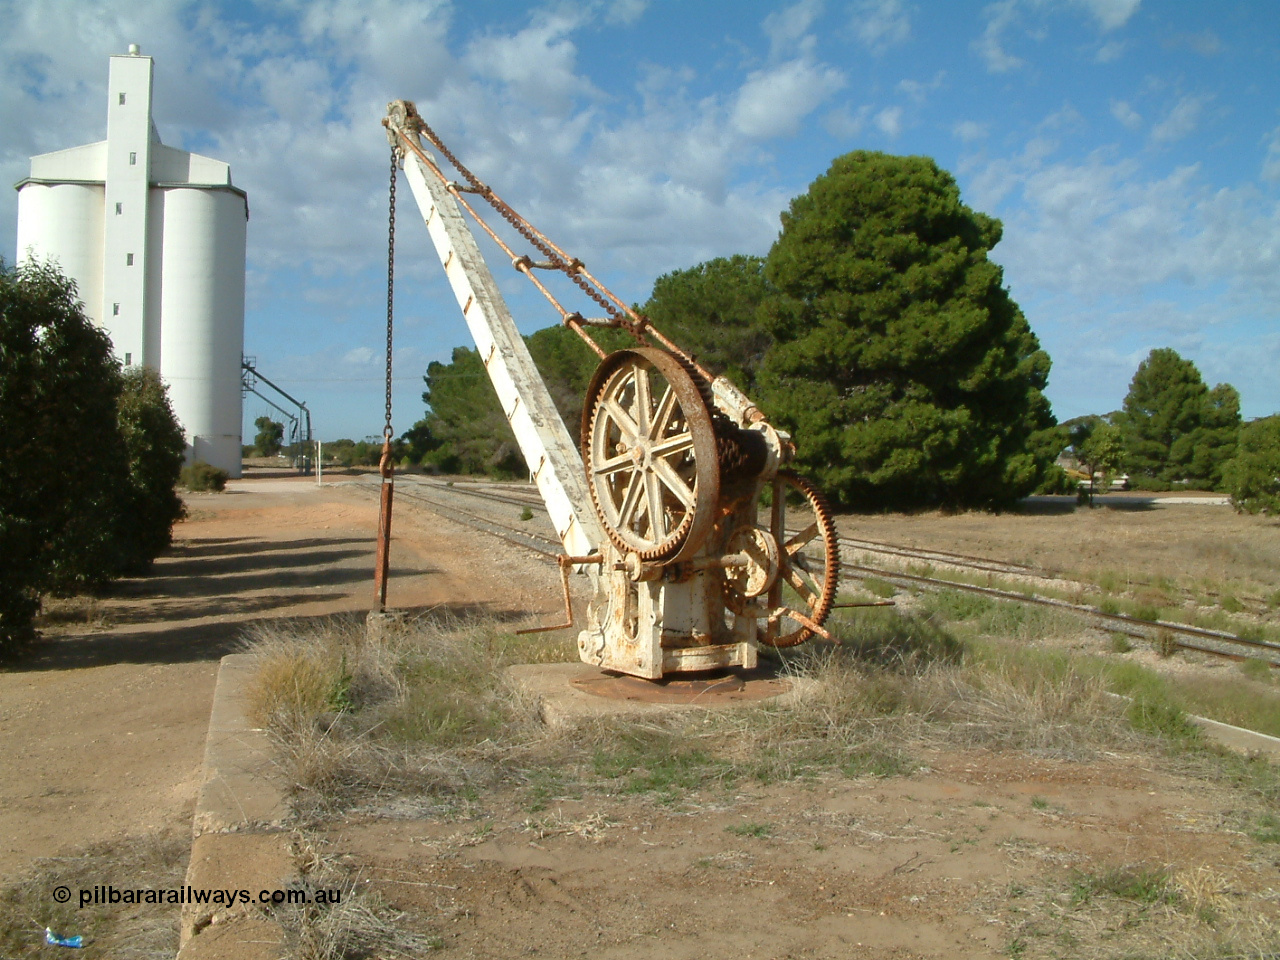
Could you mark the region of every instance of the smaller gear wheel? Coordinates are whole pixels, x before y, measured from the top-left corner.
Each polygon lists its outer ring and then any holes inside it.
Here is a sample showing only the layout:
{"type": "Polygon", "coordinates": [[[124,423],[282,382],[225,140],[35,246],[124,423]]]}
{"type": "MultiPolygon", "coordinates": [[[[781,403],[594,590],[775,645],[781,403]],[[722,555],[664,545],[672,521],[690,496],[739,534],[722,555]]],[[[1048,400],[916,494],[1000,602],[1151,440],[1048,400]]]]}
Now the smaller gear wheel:
{"type": "MultiPolygon", "coordinates": [[[[837,595],[840,563],[837,532],[825,499],[807,480],[788,472],[780,472],[771,483],[769,502],[759,504],[755,532],[766,535],[774,546],[773,562],[777,567],[764,589],[757,589],[763,562],[725,571],[724,594],[726,606],[739,615],[753,611],[761,619],[760,642],[773,647],[790,647],[806,641],[815,633],[808,624],[823,624],[837,595]]],[[[746,547],[743,535],[751,533],[751,529],[731,535],[730,545],[746,547]]]]}

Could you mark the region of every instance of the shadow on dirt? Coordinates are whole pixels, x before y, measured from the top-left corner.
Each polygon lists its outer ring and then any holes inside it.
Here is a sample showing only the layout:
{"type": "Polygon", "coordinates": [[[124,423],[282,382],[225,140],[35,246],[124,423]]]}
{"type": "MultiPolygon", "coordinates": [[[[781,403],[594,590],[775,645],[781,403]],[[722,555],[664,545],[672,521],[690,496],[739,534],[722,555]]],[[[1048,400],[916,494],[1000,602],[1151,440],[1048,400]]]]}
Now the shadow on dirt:
{"type": "MultiPolygon", "coordinates": [[[[373,603],[374,546],[369,538],[351,537],[275,540],[250,537],[219,538],[176,543],[156,563],[152,576],[119,581],[69,619],[65,613],[40,624],[45,636],[0,664],[0,669],[16,672],[75,669],[120,663],[165,664],[216,660],[242,646],[246,625],[256,621],[286,619],[306,622],[337,615],[363,617],[366,613],[316,614],[314,610],[357,609],[373,603]]],[[[470,615],[479,608],[447,604],[437,608],[408,608],[406,616],[470,615]]],[[[402,564],[391,571],[392,582],[439,573],[435,566],[402,564]]],[[[505,620],[528,618],[530,610],[486,610],[487,615],[505,620]]]]}
{"type": "MultiPolygon", "coordinates": [[[[288,623],[302,628],[334,619],[364,620],[365,612],[283,617],[257,616],[247,609],[243,615],[219,621],[176,626],[158,630],[146,630],[46,637],[25,648],[15,661],[1,665],[8,672],[17,673],[56,670],[72,670],[123,663],[140,664],[168,664],[218,660],[225,655],[244,650],[248,625],[259,623],[288,623]]],[[[481,616],[504,623],[522,622],[539,613],[523,609],[497,609],[471,604],[438,604],[430,606],[397,608],[396,612],[411,620],[421,619],[433,622],[447,622],[481,616]]]]}
{"type": "MultiPolygon", "coordinates": [[[[1074,495],[1039,495],[1025,498],[1018,503],[1015,509],[1017,513],[1028,515],[1063,515],[1088,510],[1089,506],[1080,504],[1074,495]]],[[[1151,511],[1160,507],[1159,498],[1128,495],[1123,496],[1100,494],[1095,499],[1093,508],[1133,512],[1151,511]]]]}
{"type": "Polygon", "coordinates": [[[260,540],[247,537],[235,537],[177,542],[166,551],[165,557],[177,561],[208,557],[231,557],[300,549],[313,549],[327,547],[336,547],[358,544],[368,547],[371,538],[348,537],[296,540],[260,540]]]}

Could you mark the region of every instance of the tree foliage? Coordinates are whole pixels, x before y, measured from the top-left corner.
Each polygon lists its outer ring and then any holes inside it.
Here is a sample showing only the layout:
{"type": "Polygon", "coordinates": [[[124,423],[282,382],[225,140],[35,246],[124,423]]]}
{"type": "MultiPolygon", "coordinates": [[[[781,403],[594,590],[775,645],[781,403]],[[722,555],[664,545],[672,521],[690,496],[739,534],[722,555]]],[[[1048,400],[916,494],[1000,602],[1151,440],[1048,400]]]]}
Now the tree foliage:
{"type": "Polygon", "coordinates": [[[765,276],[764,258],[739,255],[728,258],[718,258],[685,270],[677,270],[659,277],[648,300],[640,310],[665,334],[715,374],[725,376],[746,392],[754,393],[758,371],[772,343],[772,337],[759,321],[758,309],[772,289],[765,276]]]}
{"type": "Polygon", "coordinates": [[[284,425],[264,415],[259,417],[255,420],[254,425],[257,430],[253,447],[256,455],[262,457],[273,457],[279,455],[283,447],[284,425]]]}
{"type": "Polygon", "coordinates": [[[1170,348],[1153,349],[1134,374],[1118,420],[1126,451],[1124,467],[1138,486],[1167,489],[1174,482],[1184,482],[1193,487],[1218,488],[1222,482],[1222,466],[1234,455],[1236,438],[1240,426],[1239,395],[1230,384],[1221,384],[1209,390],[1195,365],[1170,348]]]}
{"type": "Polygon", "coordinates": [[[29,263],[13,268],[0,267],[0,647],[32,638],[41,595],[96,589],[118,576],[143,572],[170,541],[172,525],[184,512],[174,488],[184,457],[185,440],[158,375],[136,367],[123,372],[111,354],[110,338],[85,317],[73,283],[51,266],[29,263]],[[53,454],[70,443],[79,452],[73,463],[53,454]]]}
{"type": "Polygon", "coordinates": [[[494,389],[477,351],[466,347],[456,347],[448,364],[435,361],[429,364],[425,378],[426,388],[422,399],[431,407],[425,423],[439,446],[428,455],[427,462],[446,473],[487,473],[498,476],[515,477],[523,473],[523,461],[494,389]]]}
{"type": "Polygon", "coordinates": [[[1109,490],[1112,480],[1119,469],[1124,455],[1123,439],[1119,428],[1105,418],[1093,414],[1071,420],[1064,424],[1073,454],[1089,478],[1088,487],[1081,487],[1091,506],[1095,489],[1109,490]]]}
{"type": "MultiPolygon", "coordinates": [[[[404,435],[414,460],[448,473],[484,473],[501,477],[527,476],[527,467],[477,351],[462,346],[454,350],[450,363],[432,362],[427,368],[423,398],[429,409],[426,417],[404,435]]],[[[557,326],[542,329],[524,338],[531,355],[570,434],[577,439],[586,389],[600,359],[569,327],[557,326]]],[[[607,352],[625,345],[632,338],[617,330],[601,330],[595,337],[607,352]]]]}
{"type": "Polygon", "coordinates": [[[73,284],[48,265],[29,264],[10,269],[0,263],[0,628],[0,645],[31,638],[40,593],[98,586],[116,570],[119,491],[128,487],[128,453],[116,421],[121,388],[120,370],[111,356],[109,339],[84,316],[73,284]],[[68,464],[54,452],[69,442],[80,452],[74,464],[68,464]]]}
{"type": "Polygon", "coordinates": [[[123,371],[118,413],[118,427],[125,446],[128,463],[128,484],[120,490],[122,515],[125,519],[117,541],[120,573],[142,574],[172,541],[172,526],[185,515],[184,505],[175,488],[183,468],[186,443],[183,429],[172,409],[167,389],[156,372],[146,367],[129,367],[123,371]]]}
{"type": "Polygon", "coordinates": [[[963,205],[954,179],[929,159],[859,151],[839,157],[782,216],[783,231],[768,255],[765,276],[774,289],[761,306],[761,320],[775,342],[759,372],[763,400],[774,421],[795,433],[801,467],[842,503],[855,508],[1005,505],[1034,489],[1053,455],[1037,439],[1054,425],[1044,388],[1051,363],[1002,283],[1002,270],[986,256],[1002,235],[1000,222],[963,205]]]}
{"type": "Polygon", "coordinates": [[[1239,432],[1239,440],[1234,457],[1223,466],[1224,484],[1237,511],[1267,514],[1273,516],[1280,514],[1280,415],[1273,415],[1243,425],[1239,432]]]}

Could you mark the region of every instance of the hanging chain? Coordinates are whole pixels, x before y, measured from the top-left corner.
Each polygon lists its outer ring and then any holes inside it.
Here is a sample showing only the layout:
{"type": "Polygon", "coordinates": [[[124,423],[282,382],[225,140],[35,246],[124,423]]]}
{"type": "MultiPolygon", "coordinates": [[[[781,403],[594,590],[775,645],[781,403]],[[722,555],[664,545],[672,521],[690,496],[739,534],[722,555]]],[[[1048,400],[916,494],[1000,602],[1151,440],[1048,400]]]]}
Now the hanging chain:
{"type": "Polygon", "coordinates": [[[384,440],[379,466],[381,479],[379,520],[375,566],[375,592],[378,611],[385,611],[389,565],[394,474],[392,438],[392,375],[395,229],[395,210],[398,149],[392,144],[390,166],[387,313],[386,349],[386,386],[384,440]]]}
{"type": "Polygon", "coordinates": [[[394,277],[395,240],[398,149],[392,145],[390,163],[389,213],[387,292],[386,361],[386,380],[384,440],[389,441],[393,435],[392,420],[392,392],[394,277]]]}

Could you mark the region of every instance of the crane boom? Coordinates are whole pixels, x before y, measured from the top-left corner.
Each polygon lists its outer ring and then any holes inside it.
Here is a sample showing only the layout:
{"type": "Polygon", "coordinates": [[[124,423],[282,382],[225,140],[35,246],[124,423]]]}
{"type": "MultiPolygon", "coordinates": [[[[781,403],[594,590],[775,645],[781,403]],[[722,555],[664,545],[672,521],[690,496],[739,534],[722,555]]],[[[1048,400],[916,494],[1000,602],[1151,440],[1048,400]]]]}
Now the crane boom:
{"type": "MultiPolygon", "coordinates": [[[[586,556],[597,548],[605,537],[590,504],[578,446],[570,436],[516,326],[513,317],[452,194],[412,151],[405,151],[404,164],[405,174],[473,339],[564,548],[569,556],[586,556]]],[[[417,134],[402,130],[401,136],[417,134]]]]}

